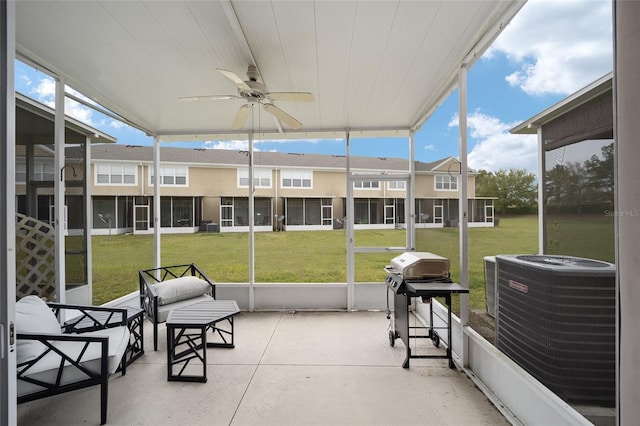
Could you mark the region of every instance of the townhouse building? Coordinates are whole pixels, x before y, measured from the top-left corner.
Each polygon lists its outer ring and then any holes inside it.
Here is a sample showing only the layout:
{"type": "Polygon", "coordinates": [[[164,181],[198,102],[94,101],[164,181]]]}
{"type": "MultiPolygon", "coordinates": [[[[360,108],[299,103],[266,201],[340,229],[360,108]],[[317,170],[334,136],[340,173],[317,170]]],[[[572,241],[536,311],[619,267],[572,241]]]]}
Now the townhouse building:
{"type": "MultiPolygon", "coordinates": [[[[220,232],[246,232],[249,228],[249,156],[245,151],[162,147],[160,151],[161,223],[163,233],[179,233],[205,231],[220,232]]],[[[281,231],[328,230],[342,227],[346,219],[347,179],[345,156],[270,152],[254,152],[254,231],[281,231]]],[[[93,205],[93,234],[153,232],[153,147],[116,144],[98,144],[91,147],[92,174],[89,178],[93,205]]],[[[404,227],[406,222],[407,179],[393,178],[409,172],[408,160],[398,158],[352,157],[350,161],[350,170],[354,175],[381,176],[381,180],[371,179],[353,181],[355,229],[365,229],[404,227]]],[[[458,203],[459,163],[453,156],[429,163],[415,162],[415,217],[417,227],[433,227],[458,226],[458,203]]],[[[469,172],[469,226],[493,226],[493,198],[475,197],[475,173],[469,172]]]]}

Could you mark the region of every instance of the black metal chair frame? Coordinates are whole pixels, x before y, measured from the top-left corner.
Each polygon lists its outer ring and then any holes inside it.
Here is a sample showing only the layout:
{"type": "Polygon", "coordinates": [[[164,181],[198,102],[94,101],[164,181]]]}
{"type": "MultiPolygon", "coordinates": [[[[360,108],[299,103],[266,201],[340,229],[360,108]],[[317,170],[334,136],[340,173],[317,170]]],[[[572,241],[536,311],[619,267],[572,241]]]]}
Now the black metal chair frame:
{"type": "Polygon", "coordinates": [[[209,295],[215,299],[216,295],[215,283],[202,271],[194,264],[184,264],[147,269],[139,271],[140,308],[143,308],[149,321],[153,323],[154,338],[154,351],[157,351],[158,341],[158,295],[153,286],[166,280],[188,276],[194,276],[204,280],[209,284],[210,288],[209,295]]]}
{"type": "MultiPolygon", "coordinates": [[[[44,352],[35,359],[17,365],[17,379],[40,386],[46,389],[17,397],[17,403],[23,403],[100,384],[101,390],[101,425],[106,423],[107,415],[108,391],[108,380],[109,376],[108,361],[109,337],[88,336],[80,334],[65,334],[67,327],[63,326],[63,334],[54,335],[48,334],[18,333],[17,340],[37,340],[45,346],[44,352]],[[57,354],[60,359],[58,370],[54,381],[50,382],[41,381],[27,376],[31,370],[37,368],[39,361],[52,352],[57,354]],[[99,343],[101,348],[100,372],[96,373],[83,366],[83,356],[91,343],[99,343]],[[68,341],[85,343],[77,358],[72,358],[56,347],[54,342],[68,341]],[[71,365],[84,375],[84,378],[72,383],[62,384],[63,370],[71,365]]],[[[94,322],[96,330],[111,327],[127,325],[127,314],[126,309],[120,309],[52,303],[47,303],[58,317],[62,310],[75,310],[81,313],[74,322],[75,323],[87,318],[94,322]],[[93,317],[92,312],[109,312],[107,322],[98,320],[93,317]]],[[[126,363],[122,362],[122,375],[126,374],[126,363]]]]}

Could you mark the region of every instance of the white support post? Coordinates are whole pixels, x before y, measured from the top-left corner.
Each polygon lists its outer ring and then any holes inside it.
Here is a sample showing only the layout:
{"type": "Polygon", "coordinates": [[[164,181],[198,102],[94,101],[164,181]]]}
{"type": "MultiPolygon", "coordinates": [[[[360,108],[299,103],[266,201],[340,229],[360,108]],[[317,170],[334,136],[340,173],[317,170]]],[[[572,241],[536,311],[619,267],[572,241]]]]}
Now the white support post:
{"type": "Polygon", "coordinates": [[[55,237],[55,255],[56,301],[60,303],[65,303],[66,299],[66,279],[65,270],[66,266],[65,257],[65,236],[66,232],[65,225],[65,184],[64,180],[65,152],[65,112],[64,99],[65,81],[58,76],[55,81],[54,138],[54,162],[57,173],[54,177],[54,215],[55,237]]]}
{"type": "Polygon", "coordinates": [[[411,130],[409,138],[409,170],[410,178],[408,187],[406,193],[407,203],[405,211],[406,231],[407,234],[406,239],[406,247],[411,250],[416,250],[415,223],[415,147],[415,142],[414,140],[415,132],[411,130]]]}
{"type": "Polygon", "coordinates": [[[539,245],[538,252],[540,254],[544,254],[546,242],[545,220],[543,212],[544,208],[544,193],[545,171],[546,163],[545,165],[544,145],[542,138],[542,129],[540,126],[537,130],[538,150],[538,174],[537,178],[538,186],[538,241],[539,245]]]}
{"type": "Polygon", "coordinates": [[[92,230],[93,226],[92,222],[93,218],[93,214],[91,190],[91,137],[87,136],[85,143],[85,153],[83,161],[84,166],[83,175],[83,181],[85,208],[85,233],[84,237],[85,243],[85,257],[86,275],[88,290],[88,299],[91,304],[93,299],[92,276],[92,230]]]}
{"type": "Polygon", "coordinates": [[[351,179],[350,158],[350,135],[348,131],[346,133],[346,184],[347,204],[346,212],[347,216],[344,225],[346,229],[347,241],[347,310],[352,311],[355,306],[354,296],[355,292],[355,252],[354,217],[354,203],[353,184],[351,179]]]}
{"type": "Polygon", "coordinates": [[[15,197],[15,102],[14,79],[15,39],[15,1],[0,2],[0,142],[0,197],[3,201],[0,206],[0,425],[17,425],[16,388],[16,360],[15,339],[9,336],[14,331],[15,317],[16,277],[15,242],[16,237],[15,226],[16,222],[15,197]]]}
{"type": "MultiPolygon", "coordinates": [[[[459,237],[460,273],[459,284],[468,289],[469,285],[468,256],[468,165],[467,154],[468,148],[467,137],[468,133],[467,124],[467,69],[466,64],[461,64],[459,71],[459,131],[460,141],[459,145],[460,155],[459,218],[459,237]]],[[[466,326],[469,321],[469,294],[460,294],[460,317],[462,326],[466,326]]],[[[463,366],[468,366],[468,337],[461,333],[462,337],[462,358],[463,366]]]]}
{"type": "Polygon", "coordinates": [[[160,173],[160,143],[158,135],[153,135],[153,158],[154,180],[153,216],[154,236],[154,268],[161,268],[161,204],[160,199],[161,195],[160,188],[160,182],[161,178],[160,173]]]}
{"type": "Polygon", "coordinates": [[[249,150],[248,154],[249,160],[249,190],[248,199],[249,219],[248,217],[249,225],[249,307],[249,311],[253,312],[255,308],[255,263],[254,232],[254,166],[253,162],[254,140],[254,134],[252,130],[248,135],[248,140],[249,150]]]}

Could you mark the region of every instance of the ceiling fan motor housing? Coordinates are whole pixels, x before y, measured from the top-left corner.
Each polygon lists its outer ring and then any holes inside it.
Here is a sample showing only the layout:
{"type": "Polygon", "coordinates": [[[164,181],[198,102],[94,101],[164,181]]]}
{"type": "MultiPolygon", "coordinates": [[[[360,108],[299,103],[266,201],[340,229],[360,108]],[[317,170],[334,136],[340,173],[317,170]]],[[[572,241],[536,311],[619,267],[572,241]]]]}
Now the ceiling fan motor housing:
{"type": "Polygon", "coordinates": [[[245,82],[249,86],[251,90],[246,90],[242,88],[238,88],[238,92],[240,96],[250,101],[257,101],[261,100],[266,99],[266,88],[264,84],[254,80],[250,80],[245,82]]]}
{"type": "Polygon", "coordinates": [[[254,65],[249,65],[248,68],[247,73],[247,77],[248,77],[250,81],[257,81],[259,76],[259,73],[257,67],[254,65]]]}

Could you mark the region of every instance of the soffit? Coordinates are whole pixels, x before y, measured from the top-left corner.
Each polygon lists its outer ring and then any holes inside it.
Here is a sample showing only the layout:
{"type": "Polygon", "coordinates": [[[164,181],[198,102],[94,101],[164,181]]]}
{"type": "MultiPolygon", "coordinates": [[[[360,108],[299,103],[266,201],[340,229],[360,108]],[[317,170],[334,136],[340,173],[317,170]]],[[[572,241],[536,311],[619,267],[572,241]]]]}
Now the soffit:
{"type": "MultiPolygon", "coordinates": [[[[54,110],[19,93],[16,93],[16,127],[15,132],[17,145],[35,144],[46,145],[54,145],[54,124],[55,114],[54,110]]],[[[70,117],[65,117],[65,144],[85,143],[90,136],[92,143],[111,143],[116,142],[115,138],[70,117]]]]}

